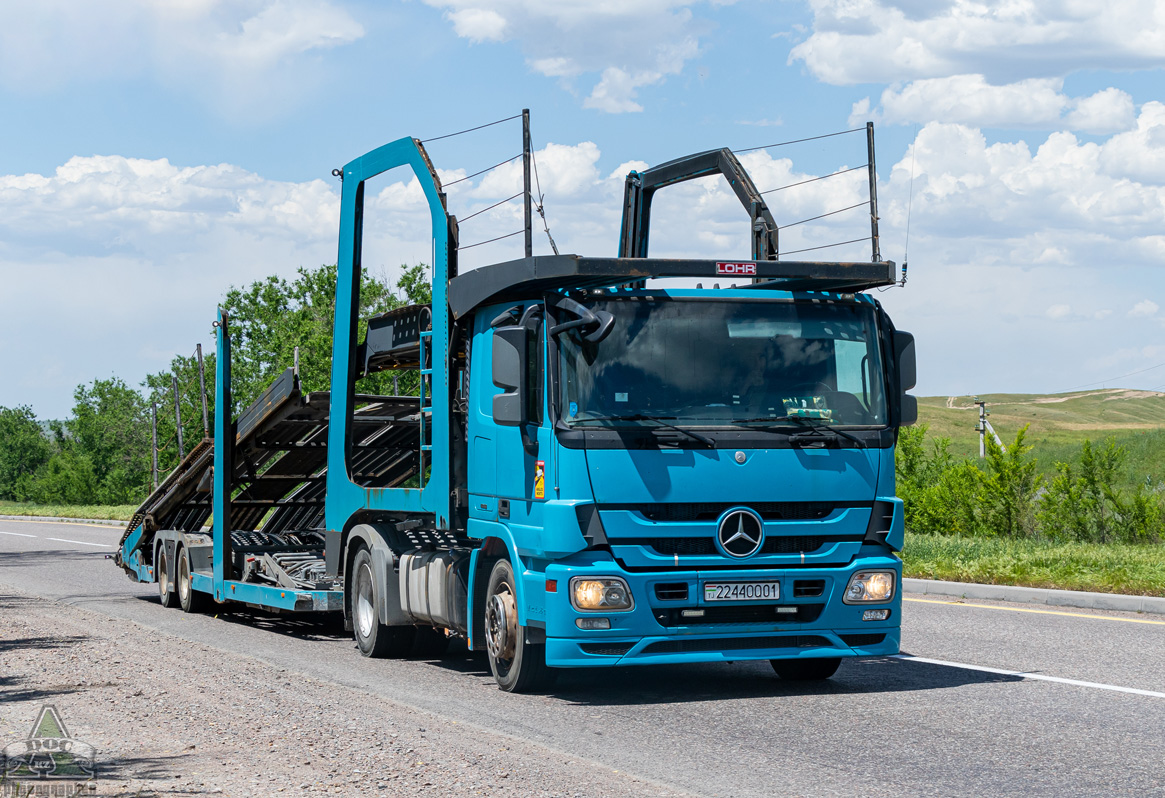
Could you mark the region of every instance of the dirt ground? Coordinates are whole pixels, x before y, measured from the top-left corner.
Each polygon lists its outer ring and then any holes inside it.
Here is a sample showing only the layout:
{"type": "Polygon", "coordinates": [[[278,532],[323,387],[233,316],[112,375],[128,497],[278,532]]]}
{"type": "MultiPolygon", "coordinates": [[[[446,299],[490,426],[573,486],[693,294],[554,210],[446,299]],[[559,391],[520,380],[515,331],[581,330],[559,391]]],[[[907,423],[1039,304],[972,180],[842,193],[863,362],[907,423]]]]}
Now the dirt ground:
{"type": "MultiPolygon", "coordinates": [[[[193,643],[75,607],[0,589],[0,749],[28,738],[45,704],[54,706],[71,737],[96,747],[94,776],[80,785],[84,795],[168,796],[375,795],[621,796],[674,795],[678,793],[542,746],[462,724],[336,684],[322,682],[245,657],[193,643]]],[[[69,794],[45,781],[33,795],[69,794]]],[[[0,783],[0,796],[16,795],[13,779],[0,783]]],[[[21,796],[37,784],[21,780],[21,796]]]]}

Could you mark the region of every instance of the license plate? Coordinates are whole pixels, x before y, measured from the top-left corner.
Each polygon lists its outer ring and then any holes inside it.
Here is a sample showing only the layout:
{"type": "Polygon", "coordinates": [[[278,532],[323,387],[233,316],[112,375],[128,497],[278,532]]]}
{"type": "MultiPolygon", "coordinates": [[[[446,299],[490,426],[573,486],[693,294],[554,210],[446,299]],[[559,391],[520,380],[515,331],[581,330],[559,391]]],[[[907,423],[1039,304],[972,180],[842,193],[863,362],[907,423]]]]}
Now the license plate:
{"type": "Polygon", "coordinates": [[[705,583],[704,588],[704,598],[705,602],[718,601],[775,600],[780,598],[779,582],[733,582],[731,583],[705,583]]]}

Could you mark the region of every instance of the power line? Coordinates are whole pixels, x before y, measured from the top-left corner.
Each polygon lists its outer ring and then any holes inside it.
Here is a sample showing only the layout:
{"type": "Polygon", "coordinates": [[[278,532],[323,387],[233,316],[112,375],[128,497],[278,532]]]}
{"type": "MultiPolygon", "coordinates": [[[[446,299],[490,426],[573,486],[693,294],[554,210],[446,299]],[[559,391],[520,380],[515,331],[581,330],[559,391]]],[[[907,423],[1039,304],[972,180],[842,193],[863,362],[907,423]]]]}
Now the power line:
{"type": "Polygon", "coordinates": [[[1163,367],[1165,363],[1161,363],[1156,365],[1135,371],[1130,373],[1091,383],[1077,386],[1060,392],[1064,393],[1088,387],[1105,384],[1110,382],[1163,367]]]}
{"type": "Polygon", "coordinates": [[[444,188],[473,178],[516,160],[522,157],[522,153],[519,154],[492,166],[458,179],[443,184],[444,188]]]}
{"type": "Polygon", "coordinates": [[[521,113],[510,117],[452,133],[423,140],[422,143],[427,143],[444,139],[456,136],[513,120],[522,117],[521,113]]]}
{"type": "Polygon", "coordinates": [[[758,150],[821,139],[836,136],[843,135],[848,133],[864,131],[865,127],[861,128],[852,129],[800,139],[781,142],[744,149],[736,150],[736,154],[744,153],[758,150]]]}
{"type": "Polygon", "coordinates": [[[784,252],[780,253],[782,255],[787,255],[835,247],[854,243],[867,241],[868,239],[864,238],[855,239],[847,241],[839,242],[832,244],[819,246],[784,252]]]}
{"type": "Polygon", "coordinates": [[[500,201],[458,220],[459,225],[479,215],[522,196],[522,192],[518,192],[518,193],[500,201]]]}
{"type": "Polygon", "coordinates": [[[850,210],[863,206],[868,205],[868,200],[841,209],[822,214],[785,225],[779,227],[784,229],[818,219],[823,218],[850,210]]]}
{"type": "Polygon", "coordinates": [[[759,193],[762,195],[814,182],[861,169],[867,168],[870,164],[866,163],[859,166],[838,171],[827,175],[816,177],[791,184],[767,190],[759,193]]]}
{"type": "Polygon", "coordinates": [[[512,233],[494,238],[468,245],[460,246],[456,249],[462,250],[490,243],[525,233],[525,228],[512,233]]]}

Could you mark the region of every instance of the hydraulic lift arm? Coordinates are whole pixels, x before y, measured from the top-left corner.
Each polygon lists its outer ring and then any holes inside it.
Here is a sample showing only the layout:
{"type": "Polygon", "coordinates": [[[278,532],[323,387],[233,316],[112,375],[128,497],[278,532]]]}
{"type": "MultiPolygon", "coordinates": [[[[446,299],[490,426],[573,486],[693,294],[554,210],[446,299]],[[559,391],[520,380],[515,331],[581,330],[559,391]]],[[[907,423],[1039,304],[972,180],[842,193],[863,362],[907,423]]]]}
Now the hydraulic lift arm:
{"type": "Polygon", "coordinates": [[[735,155],[727,147],[682,157],[640,172],[631,172],[626,179],[619,257],[630,258],[643,258],[648,256],[651,204],[655,191],[666,186],[718,173],[724,176],[751,217],[752,260],[777,260],[778,250],[778,228],[772,215],[755,185],[735,155]]]}

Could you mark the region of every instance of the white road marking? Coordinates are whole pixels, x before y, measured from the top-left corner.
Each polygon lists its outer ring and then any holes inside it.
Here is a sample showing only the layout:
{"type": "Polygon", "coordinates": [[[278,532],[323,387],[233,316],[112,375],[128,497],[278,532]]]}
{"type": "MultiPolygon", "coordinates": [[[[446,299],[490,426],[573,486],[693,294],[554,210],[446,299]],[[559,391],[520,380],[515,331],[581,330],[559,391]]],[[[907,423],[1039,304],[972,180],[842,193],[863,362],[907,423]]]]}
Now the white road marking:
{"type": "Polygon", "coordinates": [[[1075,686],[1106,690],[1150,697],[1165,698],[1165,693],[1126,687],[1070,679],[1028,672],[1015,671],[926,658],[903,654],[897,654],[890,657],[903,660],[1003,675],[1035,680],[1047,681],[1075,686]]]}
{"type": "Polygon", "coordinates": [[[0,531],[0,534],[14,536],[33,538],[38,536],[28,534],[7,532],[0,531]]]}
{"type": "Polygon", "coordinates": [[[63,542],[96,547],[110,548],[114,548],[113,546],[106,544],[101,544],[65,539],[54,538],[50,537],[45,539],[59,542],[63,542]]]}

